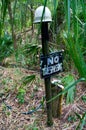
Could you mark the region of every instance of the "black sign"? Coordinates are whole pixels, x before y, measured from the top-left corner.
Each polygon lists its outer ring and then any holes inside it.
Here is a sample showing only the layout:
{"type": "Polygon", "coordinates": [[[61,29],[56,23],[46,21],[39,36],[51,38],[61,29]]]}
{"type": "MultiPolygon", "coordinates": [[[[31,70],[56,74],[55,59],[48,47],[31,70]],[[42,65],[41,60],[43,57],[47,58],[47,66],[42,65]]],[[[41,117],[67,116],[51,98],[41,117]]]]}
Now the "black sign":
{"type": "Polygon", "coordinates": [[[41,62],[40,64],[41,70],[41,77],[44,78],[45,78],[56,73],[62,72],[63,70],[63,61],[62,63],[63,59],[63,56],[62,51],[57,52],[53,53],[52,53],[47,56],[44,57],[43,54],[40,58],[41,62]]]}

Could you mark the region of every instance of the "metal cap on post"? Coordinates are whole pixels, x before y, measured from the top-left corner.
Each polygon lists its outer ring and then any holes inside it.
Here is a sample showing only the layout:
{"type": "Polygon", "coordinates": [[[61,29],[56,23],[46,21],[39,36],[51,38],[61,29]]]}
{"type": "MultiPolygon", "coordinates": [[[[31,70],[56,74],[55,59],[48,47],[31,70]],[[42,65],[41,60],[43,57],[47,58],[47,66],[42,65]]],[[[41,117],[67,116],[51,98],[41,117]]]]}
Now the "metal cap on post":
{"type": "MultiPolygon", "coordinates": [[[[45,58],[48,54],[49,56],[49,49],[48,42],[49,38],[48,31],[48,23],[52,21],[50,9],[49,11],[48,7],[42,6],[41,6],[37,8],[35,12],[34,23],[41,23],[41,34],[42,40],[41,38],[42,42],[42,49],[43,55],[45,58]]],[[[47,125],[50,126],[53,124],[52,117],[52,104],[50,101],[48,104],[47,100],[48,101],[52,98],[51,89],[51,85],[50,76],[49,76],[44,79],[45,83],[45,87],[46,99],[47,115],[47,125]]]]}
{"type": "Polygon", "coordinates": [[[34,23],[40,23],[41,22],[41,18],[42,20],[42,22],[51,22],[52,20],[51,13],[49,9],[47,8],[49,7],[45,7],[44,15],[43,13],[44,7],[45,6],[41,6],[37,8],[35,12],[34,23]],[[42,19],[42,13],[43,15],[43,19],[42,19]]]}

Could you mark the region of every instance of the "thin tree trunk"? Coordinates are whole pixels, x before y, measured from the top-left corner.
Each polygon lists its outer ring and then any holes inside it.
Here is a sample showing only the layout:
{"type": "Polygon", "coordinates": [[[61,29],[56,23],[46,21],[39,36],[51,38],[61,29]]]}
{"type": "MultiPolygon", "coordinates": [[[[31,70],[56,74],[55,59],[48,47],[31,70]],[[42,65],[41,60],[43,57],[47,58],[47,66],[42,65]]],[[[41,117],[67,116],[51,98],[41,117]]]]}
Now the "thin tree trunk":
{"type": "Polygon", "coordinates": [[[33,3],[31,3],[30,7],[31,5],[31,18],[32,30],[32,34],[34,32],[33,19],[34,15],[33,14],[33,3]]]}
{"type": "Polygon", "coordinates": [[[8,7],[8,11],[10,19],[11,29],[12,33],[12,37],[14,46],[15,51],[17,49],[16,38],[16,36],[14,30],[14,22],[13,24],[14,20],[12,12],[11,3],[9,0],[8,7]]]}

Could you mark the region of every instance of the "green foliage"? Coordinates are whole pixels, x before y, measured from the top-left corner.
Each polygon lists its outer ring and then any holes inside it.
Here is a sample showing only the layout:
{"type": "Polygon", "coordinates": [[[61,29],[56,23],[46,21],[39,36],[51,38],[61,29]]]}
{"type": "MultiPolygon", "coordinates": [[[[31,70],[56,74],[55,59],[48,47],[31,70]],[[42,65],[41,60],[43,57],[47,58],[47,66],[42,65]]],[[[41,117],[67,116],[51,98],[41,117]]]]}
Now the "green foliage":
{"type": "Polygon", "coordinates": [[[70,85],[70,83],[67,87],[66,86],[64,90],[54,97],[48,101],[47,102],[47,103],[51,102],[56,99],[61,95],[67,93],[69,89],[75,86],[80,82],[85,81],[85,78],[81,78],[77,80],[70,85]]]}
{"type": "Polygon", "coordinates": [[[39,45],[32,43],[34,42],[31,43],[27,43],[26,41],[26,44],[21,46],[20,44],[15,53],[16,60],[18,64],[19,62],[22,66],[26,66],[25,65],[29,67],[33,67],[34,65],[38,63],[39,59],[39,55],[38,57],[39,53],[40,49],[41,49],[39,45]]]}
{"type": "MultiPolygon", "coordinates": [[[[65,88],[71,85],[75,82],[75,80],[73,76],[74,75],[69,74],[67,75],[63,78],[62,77],[62,82],[65,88]]],[[[66,100],[67,105],[69,103],[73,103],[75,95],[75,85],[69,89],[67,93],[66,100]]]]}
{"type": "Polygon", "coordinates": [[[36,77],[35,75],[30,75],[25,77],[24,78],[23,76],[22,81],[25,85],[29,83],[34,81],[36,77]]]}
{"type": "Polygon", "coordinates": [[[0,40],[0,61],[1,61],[5,58],[9,56],[13,53],[13,44],[11,36],[10,36],[6,31],[4,35],[0,40]]]}
{"type": "Polygon", "coordinates": [[[26,92],[23,88],[19,88],[17,96],[18,100],[19,103],[22,104],[24,103],[24,97],[26,93],[26,92]]]}
{"type": "Polygon", "coordinates": [[[36,121],[34,121],[33,124],[29,125],[27,129],[25,130],[39,130],[37,126],[36,121]]]}
{"type": "Polygon", "coordinates": [[[32,128],[32,130],[39,130],[37,129],[39,128],[36,127],[32,128]]]}
{"type": "Polygon", "coordinates": [[[24,56],[27,57],[28,59],[26,59],[26,63],[27,65],[34,65],[34,64],[37,64],[37,62],[39,60],[37,56],[39,55],[39,51],[40,51],[40,46],[38,46],[37,44],[28,44],[25,46],[23,51],[24,51],[24,56]],[[38,59],[38,60],[37,59],[38,59]]]}
{"type": "Polygon", "coordinates": [[[86,22],[86,3],[85,5],[83,0],[80,1],[80,0],[79,1],[75,0],[77,1],[73,0],[71,3],[71,0],[67,0],[67,1],[65,0],[65,14],[66,22],[66,26],[67,32],[65,29],[63,36],[64,34],[64,40],[68,48],[70,56],[71,56],[78,71],[81,77],[84,77],[86,80],[86,65],[85,60],[83,54],[82,46],[86,48],[85,42],[86,40],[82,40],[85,39],[86,39],[86,34],[85,36],[84,34],[82,39],[81,36],[83,34],[83,30],[82,32],[83,29],[85,33],[85,29],[84,26],[86,22]],[[80,19],[79,16],[79,12],[80,8],[83,13],[83,23],[80,19]]]}
{"type": "Polygon", "coordinates": [[[36,53],[39,52],[40,47],[36,44],[26,44],[24,47],[24,52],[25,56],[32,55],[34,56],[38,54],[36,53]]]}
{"type": "MultiPolygon", "coordinates": [[[[1,0],[0,3],[0,63],[5,58],[9,56],[13,53],[13,48],[12,33],[10,36],[11,28],[12,28],[10,22],[12,22],[13,26],[13,31],[15,32],[18,48],[15,53],[17,61],[21,64],[30,66],[37,65],[39,56],[38,57],[40,50],[41,52],[41,47],[38,45],[36,37],[27,31],[26,33],[26,28],[30,28],[30,26],[33,26],[33,17],[34,11],[37,7],[41,5],[48,6],[50,9],[53,17],[53,21],[51,25],[53,29],[52,30],[53,38],[55,42],[57,37],[57,42],[62,42],[60,38],[59,37],[61,36],[56,37],[60,29],[60,25],[62,24],[66,25],[63,32],[63,39],[66,45],[67,49],[67,54],[68,58],[67,59],[70,65],[69,54],[73,61],[79,73],[81,78],[76,81],[75,80],[73,76],[74,75],[69,74],[65,77],[62,80],[62,84],[63,83],[65,87],[64,91],[60,93],[55,97],[47,102],[48,103],[57,98],[62,94],[66,94],[66,103],[71,103],[74,101],[75,91],[75,87],[77,83],[86,80],[86,1],[84,0],[63,0],[65,1],[60,0],[1,0]],[[9,19],[9,14],[8,7],[9,1],[11,2],[10,6],[11,4],[12,14],[13,20],[9,19]],[[35,42],[31,41],[26,43],[25,39],[32,39],[34,36],[35,42]],[[28,37],[27,33],[29,33],[30,37],[28,37]],[[17,39],[17,36],[19,36],[19,39],[17,39]],[[19,41],[21,36],[21,42],[19,41]],[[65,15],[65,20],[64,17],[64,13],[65,15]]],[[[83,129],[84,125],[86,125],[86,112],[81,116],[78,114],[76,114],[78,118],[80,121],[77,127],[77,130],[79,129],[79,130],[83,129]]],[[[18,102],[22,104],[24,101],[26,90],[22,88],[19,88],[17,95],[18,102]]],[[[22,78],[22,82],[26,85],[29,83],[31,83],[36,79],[36,75],[30,75],[22,78]]],[[[5,92],[9,92],[10,88],[9,90],[6,79],[2,82],[5,86],[5,92]]],[[[34,122],[31,126],[26,129],[38,130],[38,128],[34,122]]],[[[74,121],[77,119],[71,116],[67,119],[70,121],[74,121]]],[[[86,97],[85,95],[81,97],[83,101],[86,102],[86,97]]],[[[58,48],[56,44],[54,49],[53,45],[53,50],[58,48]]],[[[44,103],[44,98],[41,102],[42,106],[44,103]]],[[[36,87],[33,91],[37,91],[38,87],[36,87]]],[[[34,95],[34,93],[32,93],[32,99],[34,95]]],[[[4,111],[6,108],[6,106],[4,106],[4,111]]],[[[7,113],[8,116],[11,113],[7,113]]],[[[37,31],[38,29],[38,25],[36,30],[37,31]]],[[[41,25],[39,28],[40,29],[41,25]]],[[[2,92],[1,95],[2,97],[2,92]]]]}
{"type": "Polygon", "coordinates": [[[71,122],[75,122],[76,120],[76,116],[75,115],[71,115],[68,117],[68,121],[71,122]]]}
{"type": "Polygon", "coordinates": [[[77,117],[78,117],[80,121],[76,129],[77,130],[83,130],[84,126],[85,124],[86,126],[86,111],[82,116],[82,117],[77,113],[75,113],[77,117]]]}
{"type": "Polygon", "coordinates": [[[3,22],[6,15],[7,6],[9,1],[10,0],[1,0],[2,6],[1,11],[2,13],[1,15],[3,19],[3,22]]]}
{"type": "Polygon", "coordinates": [[[86,103],[86,95],[83,95],[81,98],[83,101],[84,102],[86,103]]]}

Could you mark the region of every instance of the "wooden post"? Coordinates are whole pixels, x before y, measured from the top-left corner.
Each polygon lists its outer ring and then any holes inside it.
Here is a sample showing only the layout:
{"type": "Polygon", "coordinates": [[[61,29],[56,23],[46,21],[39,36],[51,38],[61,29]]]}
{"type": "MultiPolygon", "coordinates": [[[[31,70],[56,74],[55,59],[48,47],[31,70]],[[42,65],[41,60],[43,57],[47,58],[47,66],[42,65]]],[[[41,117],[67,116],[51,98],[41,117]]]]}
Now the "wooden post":
{"type": "MultiPolygon", "coordinates": [[[[60,118],[62,113],[62,105],[63,95],[60,95],[58,98],[52,101],[52,115],[54,118],[58,118],[56,117],[60,118]]],[[[61,92],[62,92],[64,88],[63,86],[55,83],[52,83],[51,85],[52,93],[52,97],[58,96],[57,95],[61,92]]]]}
{"type": "MultiPolygon", "coordinates": [[[[42,42],[42,51],[44,56],[47,56],[49,53],[49,49],[48,42],[49,38],[48,33],[48,22],[42,22],[41,26],[41,30],[42,42]]],[[[51,84],[50,77],[48,77],[44,79],[45,84],[45,88],[46,102],[52,98],[51,89],[51,84]]],[[[46,104],[47,110],[47,125],[50,126],[53,124],[52,117],[52,103],[51,102],[46,104]]]]}

